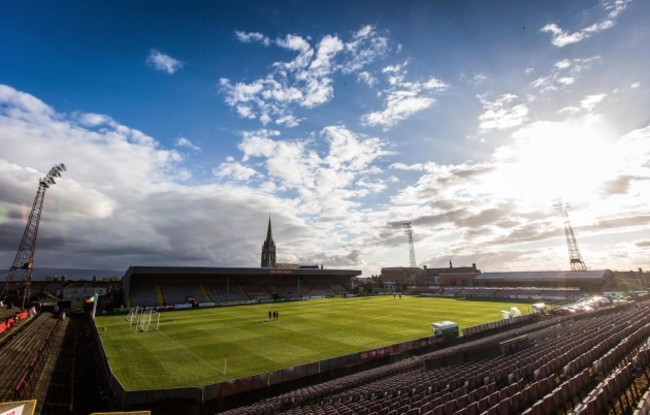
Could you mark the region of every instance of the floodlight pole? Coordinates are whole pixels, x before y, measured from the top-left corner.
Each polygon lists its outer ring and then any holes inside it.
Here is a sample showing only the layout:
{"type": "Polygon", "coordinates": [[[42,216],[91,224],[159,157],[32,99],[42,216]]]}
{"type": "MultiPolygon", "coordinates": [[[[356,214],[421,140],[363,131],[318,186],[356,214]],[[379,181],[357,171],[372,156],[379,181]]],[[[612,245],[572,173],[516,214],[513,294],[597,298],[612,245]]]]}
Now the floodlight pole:
{"type": "MultiPolygon", "coordinates": [[[[46,176],[39,180],[39,185],[25,229],[17,252],[8,274],[3,288],[1,298],[7,296],[14,288],[14,282],[19,282],[23,284],[23,291],[22,306],[24,309],[29,299],[31,287],[33,263],[36,242],[43,205],[46,190],[56,183],[55,178],[61,177],[62,172],[67,170],[65,164],[61,163],[53,166],[46,176]]],[[[16,296],[18,296],[18,291],[16,288],[16,296]]]]}
{"type": "Polygon", "coordinates": [[[416,283],[416,278],[415,269],[417,266],[414,247],[413,234],[412,222],[408,221],[403,223],[402,226],[408,238],[409,250],[409,268],[410,266],[409,273],[410,281],[415,287],[416,283]]]}
{"type": "Polygon", "coordinates": [[[553,207],[560,212],[564,221],[564,230],[569,256],[570,266],[572,271],[586,271],[587,267],[581,255],[572,225],[569,220],[568,213],[568,204],[557,198],[553,203],[553,207]]]}

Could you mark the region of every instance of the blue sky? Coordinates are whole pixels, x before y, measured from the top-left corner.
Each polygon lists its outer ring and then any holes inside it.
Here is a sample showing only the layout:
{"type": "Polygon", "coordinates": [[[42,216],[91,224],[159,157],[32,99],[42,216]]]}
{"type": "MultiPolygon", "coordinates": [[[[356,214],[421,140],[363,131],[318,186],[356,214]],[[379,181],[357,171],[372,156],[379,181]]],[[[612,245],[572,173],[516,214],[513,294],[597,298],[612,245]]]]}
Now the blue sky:
{"type": "Polygon", "coordinates": [[[65,162],[69,171],[47,194],[35,266],[122,269],[136,265],[257,266],[268,217],[272,217],[279,260],[364,270],[364,275],[378,274],[382,266],[409,265],[408,244],[400,223],[412,221],[418,266],[476,265],[483,270],[568,269],[568,255],[559,213],[553,209],[553,199],[561,198],[570,205],[569,215],[588,268],[647,269],[650,245],[650,156],[649,3],[639,0],[573,1],[569,2],[396,1],[322,2],[98,2],[12,3],[3,7],[0,23],[0,260],[11,265],[39,179],[56,163],[65,162]]]}

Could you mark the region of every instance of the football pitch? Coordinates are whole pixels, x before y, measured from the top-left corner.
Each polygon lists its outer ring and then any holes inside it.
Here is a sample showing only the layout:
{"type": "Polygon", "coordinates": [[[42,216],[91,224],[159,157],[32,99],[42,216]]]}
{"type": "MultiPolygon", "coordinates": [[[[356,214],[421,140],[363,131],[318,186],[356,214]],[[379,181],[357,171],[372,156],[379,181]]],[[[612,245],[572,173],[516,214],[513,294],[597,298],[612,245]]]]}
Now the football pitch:
{"type": "Polygon", "coordinates": [[[521,303],[438,298],[380,296],[374,297],[338,298],[186,310],[161,313],[159,330],[155,330],[155,322],[149,331],[139,332],[127,322],[125,316],[98,316],[95,322],[112,371],[126,390],[157,389],[207,385],[314,362],[324,359],[431,336],[431,322],[453,320],[462,328],[500,319],[500,311],[516,306],[524,313],[529,313],[529,304],[521,303]],[[268,321],[268,311],[279,311],[279,319],[268,321]]]}

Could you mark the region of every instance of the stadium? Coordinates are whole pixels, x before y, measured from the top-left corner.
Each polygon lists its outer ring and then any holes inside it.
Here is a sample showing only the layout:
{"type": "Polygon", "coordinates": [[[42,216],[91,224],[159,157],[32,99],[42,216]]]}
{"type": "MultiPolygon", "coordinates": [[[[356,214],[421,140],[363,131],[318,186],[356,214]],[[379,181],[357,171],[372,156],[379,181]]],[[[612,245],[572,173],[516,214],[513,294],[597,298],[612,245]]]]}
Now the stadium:
{"type": "Polygon", "coordinates": [[[650,6],[650,0],[514,1],[263,1],[4,1],[0,13],[0,415],[365,415],[540,415],[650,415],[650,6]]]}
{"type": "MultiPolygon", "coordinates": [[[[34,413],[95,413],[113,411],[203,414],[450,414],[648,413],[650,377],[650,299],[642,290],[623,300],[599,295],[617,284],[616,274],[609,270],[503,273],[481,273],[476,266],[422,269],[392,267],[382,270],[382,285],[360,279],[360,270],[326,269],[318,265],[277,264],[270,219],[259,268],[215,268],[130,266],[116,291],[97,284],[66,291],[78,301],[61,302],[72,309],[47,311],[43,301],[28,308],[3,308],[0,338],[2,373],[2,411],[24,406],[34,413]],[[436,332],[444,324],[452,327],[452,331],[436,332]]],[[[51,283],[40,288],[41,294],[52,288],[51,283]]]]}

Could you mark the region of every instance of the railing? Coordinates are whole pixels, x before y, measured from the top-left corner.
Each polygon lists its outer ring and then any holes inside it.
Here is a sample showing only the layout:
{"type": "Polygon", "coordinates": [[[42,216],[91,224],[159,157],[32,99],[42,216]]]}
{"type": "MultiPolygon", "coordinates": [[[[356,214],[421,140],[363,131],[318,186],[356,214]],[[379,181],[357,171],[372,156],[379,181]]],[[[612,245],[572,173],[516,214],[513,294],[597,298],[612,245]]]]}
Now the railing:
{"type": "Polygon", "coordinates": [[[61,320],[59,319],[36,351],[28,367],[20,378],[14,390],[14,400],[22,400],[31,399],[35,388],[41,373],[47,357],[45,353],[60,324],[61,320]]]}

